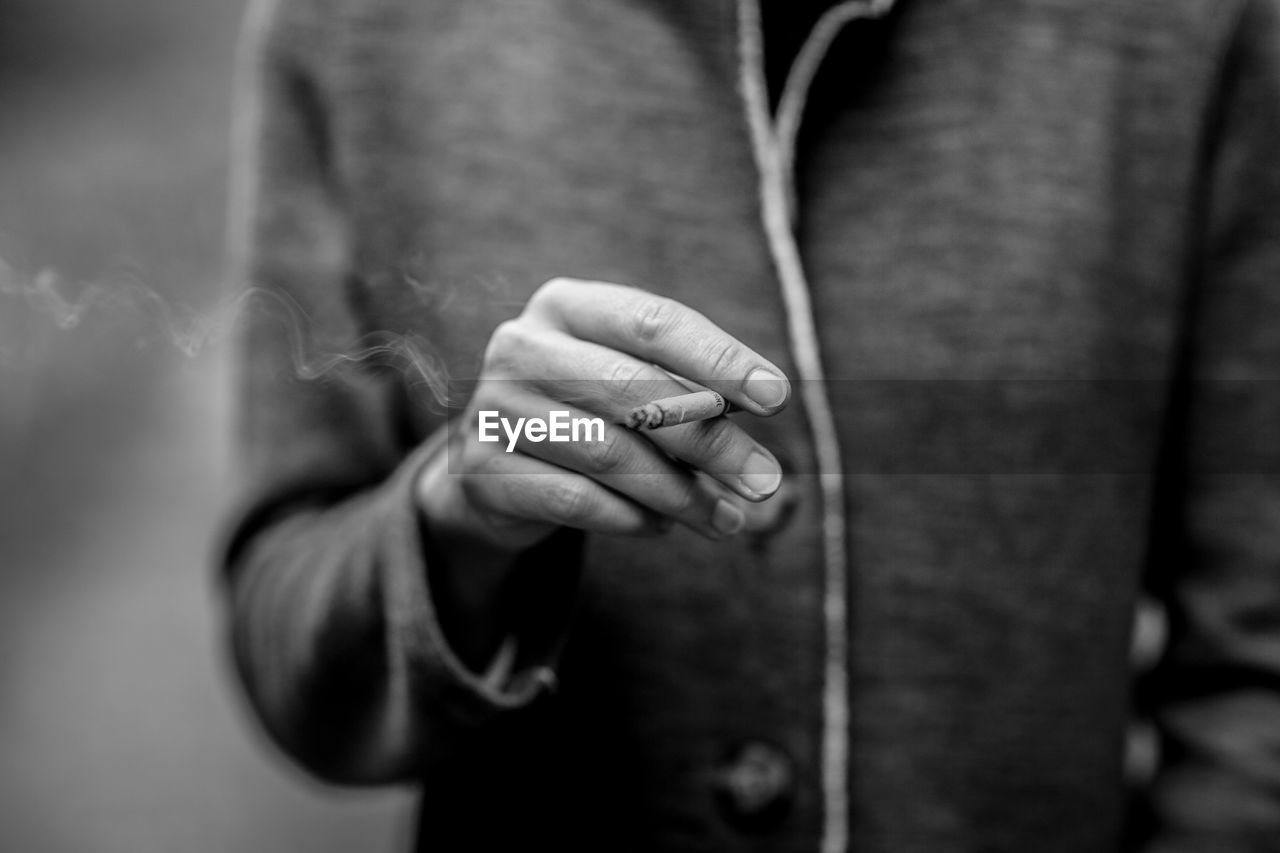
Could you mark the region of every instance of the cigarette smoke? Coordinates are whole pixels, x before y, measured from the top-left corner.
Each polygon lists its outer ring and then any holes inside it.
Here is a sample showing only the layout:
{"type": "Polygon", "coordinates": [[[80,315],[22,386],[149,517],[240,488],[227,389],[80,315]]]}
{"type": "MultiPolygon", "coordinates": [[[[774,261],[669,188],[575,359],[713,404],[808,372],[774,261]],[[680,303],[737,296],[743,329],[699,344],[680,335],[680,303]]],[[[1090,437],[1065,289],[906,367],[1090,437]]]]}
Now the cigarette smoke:
{"type": "MultiPolygon", "coordinates": [[[[243,287],[205,311],[169,299],[133,276],[120,276],[76,286],[48,268],[26,277],[0,257],[0,317],[5,318],[5,328],[18,317],[20,327],[43,320],[64,331],[79,329],[95,319],[140,329],[134,340],[140,348],[158,342],[190,359],[231,339],[237,325],[252,313],[265,314],[284,325],[289,338],[294,372],[300,380],[316,381],[342,371],[373,367],[399,371],[411,386],[425,388],[439,405],[448,405],[448,376],[441,361],[419,335],[375,331],[363,336],[348,349],[336,352],[317,351],[311,344],[311,320],[302,307],[282,293],[250,286],[243,287]]],[[[0,341],[0,368],[22,359],[21,343],[0,341]]]]}

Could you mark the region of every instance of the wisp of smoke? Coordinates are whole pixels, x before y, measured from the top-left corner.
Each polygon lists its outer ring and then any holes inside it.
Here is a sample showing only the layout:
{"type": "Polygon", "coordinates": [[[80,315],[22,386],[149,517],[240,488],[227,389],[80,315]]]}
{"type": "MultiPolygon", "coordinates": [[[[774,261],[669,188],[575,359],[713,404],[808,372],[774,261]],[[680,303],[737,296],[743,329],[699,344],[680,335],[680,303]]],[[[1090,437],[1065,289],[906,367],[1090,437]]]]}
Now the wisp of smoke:
{"type": "MultiPolygon", "coordinates": [[[[310,344],[311,319],[299,304],[284,294],[246,285],[210,310],[201,311],[174,303],[136,279],[88,283],[73,298],[66,294],[72,290],[54,271],[46,269],[26,278],[0,258],[0,302],[19,303],[28,315],[43,317],[62,330],[74,330],[95,314],[107,320],[141,322],[145,331],[139,344],[155,338],[191,359],[231,336],[236,324],[251,313],[266,313],[283,324],[289,337],[294,370],[299,379],[315,381],[345,369],[375,367],[399,371],[412,386],[425,388],[439,405],[449,405],[448,377],[443,365],[419,335],[377,331],[363,336],[342,352],[316,352],[310,344]]],[[[0,365],[16,357],[0,343],[0,365]]],[[[7,304],[0,316],[13,316],[7,304]]]]}

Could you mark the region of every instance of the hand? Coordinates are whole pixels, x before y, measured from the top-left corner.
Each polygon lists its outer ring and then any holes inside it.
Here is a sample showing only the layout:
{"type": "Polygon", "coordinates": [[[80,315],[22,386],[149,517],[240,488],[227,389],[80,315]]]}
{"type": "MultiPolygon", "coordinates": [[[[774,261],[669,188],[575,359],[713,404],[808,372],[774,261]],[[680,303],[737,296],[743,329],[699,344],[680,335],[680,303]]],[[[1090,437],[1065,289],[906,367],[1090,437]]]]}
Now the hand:
{"type": "Polygon", "coordinates": [[[641,433],[618,426],[632,408],[654,399],[688,392],[671,374],[693,377],[747,412],[768,416],[786,406],[790,387],[778,368],[693,310],[673,300],[619,285],[556,278],[539,288],[520,316],[497,327],[486,349],[480,380],[463,423],[454,429],[449,465],[435,465],[421,481],[421,507],[434,527],[512,550],[528,546],[560,525],[614,534],[647,534],[680,523],[711,539],[734,535],[744,524],[739,499],[760,502],[776,492],[782,472],[772,454],[729,420],[721,418],[641,433]],[[513,423],[521,417],[546,419],[551,410],[569,411],[572,417],[601,417],[607,424],[602,441],[540,442],[521,441],[508,453],[506,436],[494,444],[477,441],[478,412],[496,411],[513,423]]]}
{"type": "Polygon", "coordinates": [[[426,467],[419,482],[419,502],[435,547],[447,565],[435,567],[435,593],[455,649],[471,664],[481,666],[500,640],[495,602],[518,553],[562,526],[602,533],[642,535],[662,532],[676,522],[715,540],[736,534],[744,525],[743,501],[762,501],[777,492],[782,472],[774,456],[729,419],[719,418],[639,433],[620,425],[630,410],[643,403],[689,391],[671,375],[690,377],[723,395],[742,411],[767,417],[783,409],[791,388],[780,370],[697,312],[673,300],[620,285],[557,278],[540,287],[519,317],[497,327],[486,348],[480,380],[462,422],[452,425],[449,450],[426,467]],[[602,441],[534,442],[521,439],[509,453],[505,435],[496,443],[478,442],[478,412],[495,411],[512,423],[522,417],[547,419],[550,411],[569,411],[571,417],[601,417],[606,423],[602,441]]]}

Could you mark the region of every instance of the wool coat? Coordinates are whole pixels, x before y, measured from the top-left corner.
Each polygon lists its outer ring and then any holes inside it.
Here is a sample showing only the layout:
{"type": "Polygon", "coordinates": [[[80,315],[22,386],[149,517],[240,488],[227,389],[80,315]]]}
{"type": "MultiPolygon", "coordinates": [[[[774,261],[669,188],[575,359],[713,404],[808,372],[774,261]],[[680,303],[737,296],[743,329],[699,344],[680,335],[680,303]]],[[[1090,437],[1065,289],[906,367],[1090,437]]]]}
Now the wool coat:
{"type": "Polygon", "coordinates": [[[249,292],[238,378],[242,486],[222,567],[231,647],[251,705],[285,751],[325,780],[413,784],[421,788],[420,850],[959,851],[1280,850],[1280,246],[1280,4],[1274,0],[912,0],[758,7],[753,0],[262,0],[249,19],[234,212],[235,252],[249,292]],[[560,532],[521,559],[508,618],[518,657],[500,684],[460,663],[433,590],[433,544],[414,502],[417,475],[462,405],[491,332],[548,279],[564,275],[641,287],[691,306],[786,370],[798,393],[782,415],[738,421],[780,458],[787,476],[756,533],[713,543],[680,528],[651,541],[560,532]],[[1145,593],[1169,614],[1162,657],[1140,680],[1129,658],[1134,605],[1145,593]],[[1161,754],[1150,779],[1126,779],[1123,743],[1134,718],[1153,721],[1161,754]]]}

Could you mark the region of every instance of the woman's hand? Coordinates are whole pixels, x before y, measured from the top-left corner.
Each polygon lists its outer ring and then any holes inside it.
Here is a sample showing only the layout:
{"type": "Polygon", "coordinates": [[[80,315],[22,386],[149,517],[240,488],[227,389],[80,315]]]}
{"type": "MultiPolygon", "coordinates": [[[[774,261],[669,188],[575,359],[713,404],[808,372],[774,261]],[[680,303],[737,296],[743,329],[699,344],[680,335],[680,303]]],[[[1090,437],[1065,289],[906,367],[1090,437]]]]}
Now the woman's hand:
{"type": "Polygon", "coordinates": [[[563,526],[601,533],[641,535],[660,533],[676,522],[714,540],[734,535],[744,526],[743,501],[763,501],[778,491],[782,471],[773,455],[728,418],[716,418],[653,431],[635,432],[621,425],[629,411],[643,403],[689,391],[672,374],[690,378],[719,393],[742,411],[767,417],[783,409],[791,389],[779,369],[694,310],[671,299],[616,284],[553,279],[534,293],[520,316],[497,327],[486,348],[481,377],[463,420],[452,424],[448,450],[427,466],[419,482],[419,502],[435,547],[447,564],[444,593],[464,632],[481,636],[465,643],[474,649],[492,649],[495,635],[477,626],[492,622],[492,604],[518,553],[563,526]],[[551,411],[568,411],[573,418],[602,418],[606,424],[601,441],[517,441],[509,453],[506,434],[496,442],[478,441],[479,412],[494,412],[514,425],[518,418],[548,418],[551,411]]]}
{"type": "Polygon", "coordinates": [[[734,535],[744,523],[739,500],[762,501],[776,492],[782,473],[772,454],[728,419],[718,418],[655,431],[635,432],[620,425],[632,408],[651,400],[688,392],[671,374],[692,377],[747,412],[768,416],[786,406],[790,387],[779,369],[692,309],[670,299],[619,285],[555,278],[531,296],[521,316],[497,327],[487,347],[479,382],[463,422],[454,426],[447,465],[436,465],[421,479],[421,505],[433,527],[512,550],[528,546],[561,525],[605,533],[644,535],[678,522],[711,539],[734,535]],[[478,442],[478,412],[495,411],[510,422],[568,410],[572,417],[601,417],[607,424],[601,441],[533,442],[520,438],[510,453],[506,434],[497,442],[478,442]]]}

